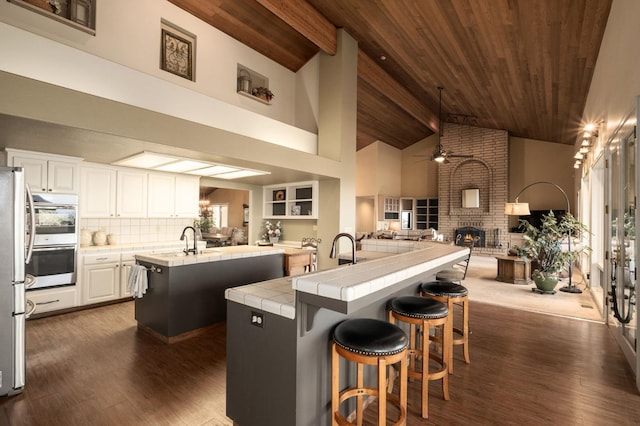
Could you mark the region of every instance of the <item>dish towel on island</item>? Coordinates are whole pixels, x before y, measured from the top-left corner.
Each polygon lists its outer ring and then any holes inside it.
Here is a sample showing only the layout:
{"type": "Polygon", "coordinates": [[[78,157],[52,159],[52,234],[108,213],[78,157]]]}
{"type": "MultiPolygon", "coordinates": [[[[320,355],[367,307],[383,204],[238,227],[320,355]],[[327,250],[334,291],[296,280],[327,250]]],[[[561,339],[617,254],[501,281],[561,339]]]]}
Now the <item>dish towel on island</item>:
{"type": "Polygon", "coordinates": [[[141,265],[136,264],[131,266],[131,268],[127,284],[128,291],[131,293],[133,298],[142,298],[148,288],[147,268],[141,265]]]}

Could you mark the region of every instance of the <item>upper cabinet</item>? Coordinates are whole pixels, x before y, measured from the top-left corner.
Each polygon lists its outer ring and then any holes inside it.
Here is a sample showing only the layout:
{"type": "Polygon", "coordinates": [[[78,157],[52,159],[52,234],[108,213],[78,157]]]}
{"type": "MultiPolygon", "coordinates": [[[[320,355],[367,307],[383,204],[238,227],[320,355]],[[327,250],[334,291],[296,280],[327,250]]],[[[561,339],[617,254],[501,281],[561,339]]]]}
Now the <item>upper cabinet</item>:
{"type": "Polygon", "coordinates": [[[147,217],[147,172],[131,169],[120,169],[107,166],[91,164],[82,164],[80,173],[82,180],[79,202],[80,206],[80,216],[84,218],[97,218],[118,217],[122,218],[133,217],[147,217]]]}
{"type": "Polygon", "coordinates": [[[267,219],[317,219],[318,201],[317,197],[318,189],[318,181],[309,181],[275,185],[271,185],[263,187],[263,195],[264,205],[263,216],[267,219]]]}
{"type": "Polygon", "coordinates": [[[148,186],[148,217],[163,217],[168,218],[176,217],[196,218],[199,214],[198,210],[199,186],[199,177],[195,176],[188,176],[160,173],[149,173],[148,186]]]}
{"type": "Polygon", "coordinates": [[[138,218],[147,217],[147,203],[148,175],[146,172],[135,170],[122,169],[117,171],[116,200],[116,216],[121,217],[138,218]]]}
{"type": "Polygon", "coordinates": [[[82,165],[80,169],[81,183],[81,190],[79,199],[80,207],[80,216],[88,218],[93,217],[115,217],[116,213],[116,183],[117,173],[115,169],[110,167],[90,166],[82,165]]]}
{"type": "Polygon", "coordinates": [[[42,154],[34,152],[6,149],[7,155],[7,165],[15,167],[23,167],[25,171],[25,180],[33,192],[45,192],[68,193],[77,194],[79,190],[79,165],[82,159],[80,158],[61,156],[50,154],[42,154]]]}
{"type": "Polygon", "coordinates": [[[80,172],[82,179],[80,202],[80,216],[84,218],[104,218],[108,217],[127,218],[139,218],[146,217],[169,218],[179,217],[194,218],[198,216],[199,177],[167,173],[152,173],[135,169],[111,167],[97,164],[83,164],[80,172]]]}

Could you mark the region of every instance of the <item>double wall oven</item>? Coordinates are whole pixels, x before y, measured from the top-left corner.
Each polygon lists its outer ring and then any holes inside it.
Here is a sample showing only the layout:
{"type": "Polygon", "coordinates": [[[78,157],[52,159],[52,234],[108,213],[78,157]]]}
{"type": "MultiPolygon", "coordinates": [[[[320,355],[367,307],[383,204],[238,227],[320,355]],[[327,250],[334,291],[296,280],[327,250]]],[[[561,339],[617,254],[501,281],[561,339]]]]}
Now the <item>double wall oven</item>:
{"type": "Polygon", "coordinates": [[[29,290],[39,289],[58,286],[75,285],[76,281],[76,256],[78,240],[77,219],[78,195],[69,194],[33,193],[33,212],[28,210],[27,214],[33,214],[35,221],[35,234],[28,237],[34,239],[34,246],[32,260],[26,267],[26,272],[36,277],[35,284],[31,286],[29,290]]]}

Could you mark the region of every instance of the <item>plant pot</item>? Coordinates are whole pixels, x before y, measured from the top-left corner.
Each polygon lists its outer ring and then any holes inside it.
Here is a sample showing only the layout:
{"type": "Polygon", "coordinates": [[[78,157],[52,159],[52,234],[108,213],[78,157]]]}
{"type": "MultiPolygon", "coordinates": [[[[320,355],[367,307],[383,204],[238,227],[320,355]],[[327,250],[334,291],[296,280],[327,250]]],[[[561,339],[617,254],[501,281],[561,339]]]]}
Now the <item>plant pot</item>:
{"type": "Polygon", "coordinates": [[[552,292],[558,284],[558,276],[554,275],[544,275],[534,274],[532,277],[535,284],[538,289],[544,292],[552,292]]]}
{"type": "Polygon", "coordinates": [[[269,237],[270,244],[271,243],[278,243],[279,239],[279,237],[269,237]]]}

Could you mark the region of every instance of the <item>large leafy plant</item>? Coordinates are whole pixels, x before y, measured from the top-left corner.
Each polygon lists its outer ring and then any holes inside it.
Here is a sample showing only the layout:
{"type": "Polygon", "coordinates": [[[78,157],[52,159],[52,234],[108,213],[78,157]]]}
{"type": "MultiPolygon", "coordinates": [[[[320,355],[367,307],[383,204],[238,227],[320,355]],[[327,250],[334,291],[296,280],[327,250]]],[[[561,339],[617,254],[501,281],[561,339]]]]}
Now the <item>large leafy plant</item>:
{"type": "Polygon", "coordinates": [[[521,225],[524,229],[523,237],[524,241],[523,247],[514,247],[519,255],[527,261],[531,261],[535,266],[534,274],[542,275],[543,277],[556,275],[571,263],[576,261],[583,252],[589,250],[587,246],[580,244],[578,238],[582,232],[588,232],[587,227],[567,212],[563,217],[558,219],[551,210],[549,214],[543,215],[540,228],[535,227],[525,220],[520,220],[521,225]],[[563,242],[565,242],[570,234],[572,238],[571,252],[567,250],[567,246],[563,247],[563,242]]]}

